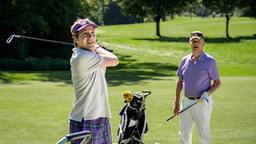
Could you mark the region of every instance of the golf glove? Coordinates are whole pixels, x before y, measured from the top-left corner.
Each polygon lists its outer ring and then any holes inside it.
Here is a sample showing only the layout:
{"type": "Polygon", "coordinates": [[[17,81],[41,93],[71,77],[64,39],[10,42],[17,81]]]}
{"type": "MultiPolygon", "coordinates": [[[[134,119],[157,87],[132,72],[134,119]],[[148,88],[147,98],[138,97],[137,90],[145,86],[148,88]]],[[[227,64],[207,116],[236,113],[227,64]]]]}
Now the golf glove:
{"type": "Polygon", "coordinates": [[[202,93],[200,100],[202,102],[204,100],[206,100],[206,102],[209,102],[208,97],[209,99],[209,93],[206,91],[202,93]]]}

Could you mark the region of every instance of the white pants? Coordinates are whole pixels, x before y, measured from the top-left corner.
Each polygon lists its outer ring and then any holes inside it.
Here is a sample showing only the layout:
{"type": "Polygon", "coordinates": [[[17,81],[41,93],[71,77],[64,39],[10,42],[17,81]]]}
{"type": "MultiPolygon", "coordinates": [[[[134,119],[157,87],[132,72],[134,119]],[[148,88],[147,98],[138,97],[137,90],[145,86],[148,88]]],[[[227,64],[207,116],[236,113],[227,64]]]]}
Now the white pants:
{"type": "MultiPolygon", "coordinates": [[[[211,96],[209,96],[208,101],[208,103],[205,99],[202,103],[198,103],[188,109],[181,114],[180,115],[181,124],[180,127],[180,144],[192,144],[192,130],[194,123],[198,129],[200,138],[200,144],[210,144],[211,142],[210,122],[210,118],[211,114],[212,106],[213,101],[211,96]]],[[[184,96],[183,95],[182,104],[182,109],[183,109],[196,102],[196,100],[191,100],[184,96]]]]}

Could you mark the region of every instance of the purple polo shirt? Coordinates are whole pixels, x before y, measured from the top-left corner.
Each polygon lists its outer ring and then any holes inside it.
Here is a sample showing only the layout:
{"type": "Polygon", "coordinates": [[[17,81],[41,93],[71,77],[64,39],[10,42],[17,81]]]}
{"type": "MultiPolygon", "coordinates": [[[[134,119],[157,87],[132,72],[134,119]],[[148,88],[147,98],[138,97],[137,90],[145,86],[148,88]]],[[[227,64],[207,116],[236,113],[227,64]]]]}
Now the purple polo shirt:
{"type": "Polygon", "coordinates": [[[179,77],[183,80],[183,85],[184,93],[186,96],[193,97],[200,97],[201,94],[205,91],[209,90],[211,85],[211,80],[219,80],[219,75],[215,59],[211,56],[203,52],[199,58],[195,63],[193,63],[191,58],[192,54],[190,54],[184,57],[183,58],[179,67],[176,74],[179,77]]]}

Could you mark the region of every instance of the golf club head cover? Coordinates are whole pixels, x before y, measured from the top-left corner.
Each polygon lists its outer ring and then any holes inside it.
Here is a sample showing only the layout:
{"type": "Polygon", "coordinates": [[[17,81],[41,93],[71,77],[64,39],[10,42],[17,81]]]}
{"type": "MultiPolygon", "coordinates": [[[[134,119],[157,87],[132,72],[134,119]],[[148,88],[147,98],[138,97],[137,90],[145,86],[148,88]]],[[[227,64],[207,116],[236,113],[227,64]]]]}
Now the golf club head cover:
{"type": "Polygon", "coordinates": [[[127,102],[131,102],[133,99],[133,92],[129,90],[127,90],[122,93],[123,99],[123,101],[127,103],[127,102]]]}

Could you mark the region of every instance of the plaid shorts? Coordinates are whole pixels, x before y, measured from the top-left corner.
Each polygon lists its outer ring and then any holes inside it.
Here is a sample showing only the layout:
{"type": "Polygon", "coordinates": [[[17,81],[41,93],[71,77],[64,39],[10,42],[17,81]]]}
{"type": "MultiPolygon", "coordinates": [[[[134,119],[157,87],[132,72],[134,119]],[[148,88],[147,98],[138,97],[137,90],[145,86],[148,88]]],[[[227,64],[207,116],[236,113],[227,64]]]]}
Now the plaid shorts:
{"type": "MultiPolygon", "coordinates": [[[[86,130],[91,131],[92,136],[90,141],[89,144],[110,144],[112,143],[111,130],[110,125],[109,118],[97,118],[99,119],[89,120],[84,120],[83,118],[81,122],[73,121],[75,120],[70,120],[69,123],[70,133],[72,133],[86,130]]],[[[80,140],[75,140],[70,143],[72,144],[81,144],[79,143],[83,140],[82,139],[80,140]]]]}

